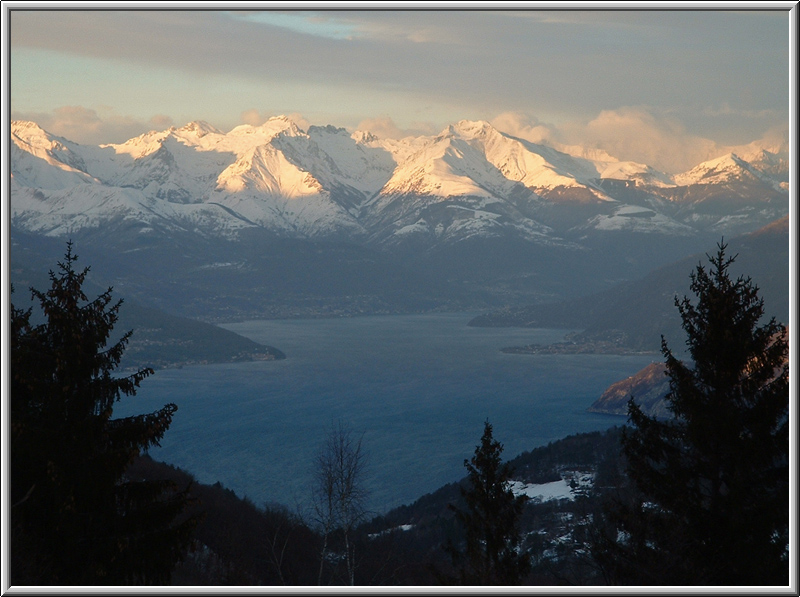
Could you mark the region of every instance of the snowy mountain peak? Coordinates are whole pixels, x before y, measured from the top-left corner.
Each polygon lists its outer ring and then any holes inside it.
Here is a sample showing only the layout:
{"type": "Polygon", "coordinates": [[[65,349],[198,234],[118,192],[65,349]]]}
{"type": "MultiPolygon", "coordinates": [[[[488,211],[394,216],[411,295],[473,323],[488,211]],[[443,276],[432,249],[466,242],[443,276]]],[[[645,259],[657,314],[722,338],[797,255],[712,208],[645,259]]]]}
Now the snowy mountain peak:
{"type": "Polygon", "coordinates": [[[282,122],[288,124],[286,125],[292,124],[296,124],[290,118],[285,115],[276,115],[278,116],[273,116],[268,119],[267,122],[282,122]]]}
{"type": "Polygon", "coordinates": [[[734,179],[746,178],[751,179],[756,177],[751,171],[749,164],[733,153],[728,153],[722,156],[706,161],[683,173],[674,176],[673,179],[676,184],[681,185],[722,183],[734,179]]]}
{"type": "Polygon", "coordinates": [[[790,156],[790,147],[788,134],[785,134],[776,139],[764,139],[755,141],[748,144],[733,148],[730,150],[743,159],[751,163],[763,160],[789,160],[790,156]]]}
{"type": "Polygon", "coordinates": [[[11,121],[11,140],[10,151],[12,176],[16,185],[49,189],[61,189],[78,184],[98,182],[86,172],[87,168],[83,157],[71,149],[79,147],[65,139],[51,135],[35,123],[27,121],[11,121]]]}
{"type": "Polygon", "coordinates": [[[755,173],[762,178],[765,177],[777,188],[784,190],[788,190],[789,181],[790,161],[788,146],[778,146],[771,149],[757,148],[746,153],[738,152],[736,153],[753,168],[755,173]]]}
{"type": "Polygon", "coordinates": [[[492,125],[485,121],[479,121],[461,120],[454,124],[449,125],[439,134],[437,138],[461,138],[466,140],[486,137],[490,133],[497,132],[492,125]]]}
{"type": "Polygon", "coordinates": [[[227,235],[246,227],[259,226],[283,234],[311,236],[345,231],[384,240],[396,235],[457,239],[474,234],[523,234],[527,239],[549,234],[547,226],[562,226],[560,233],[588,229],[686,233],[698,226],[725,226],[783,215],[788,187],[788,160],[756,144],[739,148],[748,151],[747,158],[738,150],[704,163],[673,179],[643,164],[619,161],[607,154],[573,147],[566,153],[549,145],[532,143],[499,131],[486,121],[461,120],[436,135],[383,140],[367,131],[349,132],[336,126],[310,126],[305,133],[287,116],[276,116],[257,126],[243,124],[226,133],[201,120],[140,135],[121,144],[83,146],[48,133],[32,121],[11,122],[12,218],[33,230],[60,230],[100,225],[105,221],[164,221],[179,226],[204,222],[204,229],[227,235]],[[717,184],[726,186],[719,214],[680,212],[679,207],[719,196],[717,184]],[[758,211],[751,214],[745,208],[758,200],[758,211]],[[736,205],[730,204],[731,188],[737,188],[736,205]],[[682,186],[706,185],[688,194],[682,186]],[[727,210],[745,206],[734,219],[727,210]],[[89,219],[78,212],[95,214],[89,219]]]}
{"type": "Polygon", "coordinates": [[[100,148],[106,148],[111,149],[117,154],[128,154],[135,159],[144,155],[157,151],[163,142],[168,136],[176,134],[178,130],[176,127],[171,127],[164,131],[157,131],[153,130],[128,140],[120,144],[110,144],[100,145],[100,148]]]}
{"type": "Polygon", "coordinates": [[[278,116],[276,117],[272,117],[262,124],[260,128],[264,131],[273,131],[287,135],[294,136],[305,135],[304,131],[293,121],[289,118],[285,116],[278,116]]]}
{"type": "Polygon", "coordinates": [[[25,139],[31,136],[45,136],[49,135],[36,123],[31,121],[12,120],[10,126],[11,133],[23,139],[25,139]]]}
{"type": "Polygon", "coordinates": [[[478,121],[460,120],[455,126],[450,128],[463,136],[468,137],[477,137],[484,136],[489,133],[495,131],[494,127],[486,121],[478,121]]]}
{"type": "Polygon", "coordinates": [[[346,137],[351,137],[350,133],[348,133],[346,129],[342,127],[336,127],[332,125],[321,126],[313,125],[308,128],[307,134],[310,136],[317,134],[342,135],[346,137]]]}
{"type": "Polygon", "coordinates": [[[228,137],[249,137],[260,138],[267,140],[272,138],[282,133],[292,136],[304,135],[305,133],[290,119],[284,116],[277,116],[270,118],[260,125],[256,126],[245,124],[237,126],[228,133],[228,137]]]}
{"type": "Polygon", "coordinates": [[[193,121],[176,130],[176,132],[189,133],[195,133],[198,138],[206,135],[210,133],[217,134],[223,134],[221,131],[208,123],[204,121],[193,121]]]}
{"type": "Polygon", "coordinates": [[[379,141],[378,137],[369,131],[365,131],[357,130],[350,137],[357,143],[373,143],[379,141]]]}
{"type": "Polygon", "coordinates": [[[66,149],[65,143],[71,143],[65,139],[55,136],[46,131],[34,122],[28,121],[12,121],[10,128],[12,136],[33,148],[41,150],[51,150],[66,149]]]}

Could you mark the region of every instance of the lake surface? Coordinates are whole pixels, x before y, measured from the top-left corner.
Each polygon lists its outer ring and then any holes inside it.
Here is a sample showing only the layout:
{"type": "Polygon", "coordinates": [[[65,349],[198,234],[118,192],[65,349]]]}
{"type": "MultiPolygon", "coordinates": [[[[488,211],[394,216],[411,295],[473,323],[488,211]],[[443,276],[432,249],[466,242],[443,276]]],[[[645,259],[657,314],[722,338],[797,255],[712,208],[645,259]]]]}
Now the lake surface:
{"type": "Polygon", "coordinates": [[[568,330],[467,327],[473,313],[379,316],[338,319],[250,321],[222,326],[256,341],[278,347],[288,355],[283,361],[222,364],[162,370],[144,381],[137,397],[123,399],[115,410],[117,416],[149,412],[173,401],[179,408],[160,448],[151,449],[151,456],[188,470],[202,483],[218,482],[260,505],[276,501],[292,508],[308,502],[314,457],[331,426],[341,420],[360,435],[371,459],[367,482],[372,493],[372,508],[378,513],[411,501],[465,475],[463,460],[472,456],[487,417],[494,426],[494,437],[505,445],[505,459],[573,433],[604,429],[624,422],[623,418],[587,413],[586,409],[612,383],[633,374],[653,360],[653,356],[581,355],[512,355],[499,352],[503,346],[559,342],[568,330]]]}

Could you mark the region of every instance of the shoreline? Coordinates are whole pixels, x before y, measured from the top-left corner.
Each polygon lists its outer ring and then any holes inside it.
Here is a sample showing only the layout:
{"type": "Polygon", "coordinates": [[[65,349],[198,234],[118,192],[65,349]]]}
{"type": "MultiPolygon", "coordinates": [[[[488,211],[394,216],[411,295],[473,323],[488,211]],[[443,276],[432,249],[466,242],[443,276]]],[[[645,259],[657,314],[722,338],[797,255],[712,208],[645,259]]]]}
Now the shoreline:
{"type": "Polygon", "coordinates": [[[522,346],[505,347],[499,350],[506,354],[517,354],[534,355],[539,354],[562,355],[584,354],[591,355],[643,356],[660,355],[658,351],[638,350],[607,342],[593,342],[581,343],[563,342],[547,345],[533,344],[522,346]]]}

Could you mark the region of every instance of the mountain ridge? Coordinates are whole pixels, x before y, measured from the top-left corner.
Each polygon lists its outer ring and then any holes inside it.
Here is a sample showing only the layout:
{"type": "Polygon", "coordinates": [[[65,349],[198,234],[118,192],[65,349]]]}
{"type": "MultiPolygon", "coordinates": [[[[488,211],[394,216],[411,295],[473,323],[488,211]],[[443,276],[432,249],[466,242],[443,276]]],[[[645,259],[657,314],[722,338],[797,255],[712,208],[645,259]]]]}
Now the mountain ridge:
{"type": "MultiPolygon", "coordinates": [[[[788,199],[782,186],[789,164],[765,150],[754,152],[754,164],[730,153],[671,177],[646,165],[617,160],[605,154],[601,160],[575,156],[502,133],[485,121],[459,121],[436,135],[384,141],[363,130],[352,134],[332,126],[310,126],[306,132],[284,116],[274,117],[259,126],[241,125],[225,133],[203,121],[146,133],[120,144],[85,146],[50,134],[33,122],[13,121],[11,127],[12,218],[22,229],[59,230],[40,221],[60,218],[48,208],[64,190],[77,188],[90,195],[89,186],[127,190],[130,204],[97,216],[110,221],[116,216],[147,222],[146,211],[168,219],[205,219],[207,233],[233,236],[243,227],[261,226],[279,235],[302,238],[353,237],[391,244],[413,238],[417,232],[452,241],[475,234],[525,234],[531,242],[559,242],[569,237],[621,228],[661,234],[696,234],[713,228],[728,230],[741,224],[755,228],[788,213],[788,199]],[[437,223],[429,222],[420,214],[441,204],[465,208],[472,214],[437,211],[437,223]],[[579,204],[587,216],[570,219],[558,214],[579,204]],[[721,191],[726,209],[735,206],[737,215],[712,207],[721,191]],[[44,199],[34,203],[20,188],[36,188],[44,199]],[[187,205],[179,215],[166,204],[187,205]],[[212,203],[228,210],[207,210],[212,203]],[[474,221],[464,227],[465,216],[474,221]]],[[[101,224],[75,221],[73,229],[101,224]]]]}
{"type": "Polygon", "coordinates": [[[235,316],[260,317],[265,313],[295,313],[292,304],[309,304],[304,313],[396,312],[407,309],[464,307],[475,310],[586,295],[636,277],[728,237],[752,231],[788,213],[789,196],[782,186],[789,165],[780,155],[754,145],[745,152],[754,162],[723,160],[708,166],[716,181],[678,186],[647,165],[621,161],[589,148],[570,147],[569,152],[516,138],[483,121],[458,121],[435,135],[383,140],[365,130],[352,133],[333,126],[311,126],[305,131],[287,117],[273,117],[258,126],[241,125],[225,133],[203,121],[149,132],[119,144],[81,145],[48,133],[35,123],[16,121],[11,124],[10,228],[24,234],[74,240],[96,257],[111,280],[128,276],[110,256],[134,269],[139,300],[183,315],[218,320],[234,316],[214,295],[220,291],[215,281],[225,270],[231,293],[241,297],[235,316]],[[187,306],[170,287],[179,281],[199,293],[193,296],[212,313],[187,306]],[[165,273],[165,264],[173,279],[159,284],[148,271],[165,273]],[[363,264],[383,262],[389,277],[363,264]],[[309,271],[317,272],[324,284],[311,287],[309,271]],[[211,273],[202,278],[190,273],[203,266],[211,273]],[[398,291],[400,271],[406,278],[407,290],[398,291]],[[372,286],[359,280],[367,275],[378,276],[372,286]],[[347,286],[362,289],[356,300],[347,286]],[[240,264],[215,270],[219,262],[240,264]],[[260,296],[245,295],[257,287],[260,296]]]}
{"type": "MultiPolygon", "coordinates": [[[[656,269],[642,278],[625,281],[600,292],[562,302],[508,308],[480,315],[469,322],[471,326],[551,327],[580,328],[567,341],[557,348],[564,352],[574,352],[593,344],[610,343],[619,349],[659,352],[662,334],[677,349],[683,336],[678,312],[674,304],[675,297],[684,295],[689,291],[690,274],[698,264],[705,262],[713,246],[707,252],[692,255],[656,269]]],[[[725,241],[729,254],[737,256],[731,270],[736,274],[751,277],[758,286],[765,305],[767,316],[775,316],[779,321],[789,322],[788,276],[789,272],[789,219],[788,215],[754,232],[725,241]]],[[[517,348],[522,352],[540,352],[548,348],[534,347],[517,348]]]]}

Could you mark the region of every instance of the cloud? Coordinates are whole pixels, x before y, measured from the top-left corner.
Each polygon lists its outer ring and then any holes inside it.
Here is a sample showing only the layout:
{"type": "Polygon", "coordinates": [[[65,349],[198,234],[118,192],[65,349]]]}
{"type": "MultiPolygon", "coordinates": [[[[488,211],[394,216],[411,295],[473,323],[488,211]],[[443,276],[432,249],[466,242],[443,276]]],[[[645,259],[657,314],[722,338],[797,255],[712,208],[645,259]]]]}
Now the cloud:
{"type": "Polygon", "coordinates": [[[357,28],[352,24],[342,20],[314,12],[308,13],[298,12],[264,11],[254,11],[242,12],[238,11],[225,13],[233,19],[275,27],[284,28],[301,34],[333,39],[352,39],[358,34],[357,28]]]}
{"type": "Polygon", "coordinates": [[[292,112],[284,115],[288,118],[298,126],[302,130],[306,131],[313,124],[301,114],[297,112],[292,112]]]}
{"type": "Polygon", "coordinates": [[[148,122],[149,125],[156,130],[161,130],[166,129],[175,124],[173,120],[170,116],[164,115],[156,115],[149,119],[148,122]]]}
{"type": "Polygon", "coordinates": [[[254,108],[242,112],[240,116],[241,122],[253,126],[260,126],[273,117],[282,115],[287,117],[298,126],[301,130],[307,131],[312,123],[300,113],[296,112],[281,114],[274,112],[261,111],[254,108]]]}
{"type": "Polygon", "coordinates": [[[729,146],[725,148],[725,152],[735,153],[745,157],[761,150],[766,150],[780,155],[785,158],[789,157],[790,148],[789,139],[789,127],[777,126],[767,130],[762,137],[748,144],[729,146]]]}
{"type": "Polygon", "coordinates": [[[240,118],[243,123],[253,126],[258,126],[264,122],[265,120],[257,109],[250,109],[242,112],[240,118]]]}
{"type": "Polygon", "coordinates": [[[394,122],[390,117],[386,116],[385,117],[369,118],[361,121],[356,128],[358,130],[367,131],[379,137],[384,138],[399,139],[405,136],[403,132],[394,122]]]}
{"type": "Polygon", "coordinates": [[[128,116],[119,115],[109,108],[104,108],[101,113],[94,109],[78,106],[61,106],[48,113],[36,113],[12,112],[11,119],[33,121],[49,132],[81,144],[99,145],[109,143],[121,143],[151,130],[163,130],[175,124],[173,119],[165,115],[156,115],[145,121],[138,120],[128,116]]]}
{"type": "Polygon", "coordinates": [[[412,121],[409,126],[405,131],[407,134],[416,135],[434,135],[439,133],[444,128],[428,121],[412,121]]]}
{"type": "Polygon", "coordinates": [[[565,144],[578,144],[604,150],[621,160],[644,163],[669,173],[682,172],[701,162],[721,155],[725,151],[715,141],[690,133],[679,121],[664,115],[658,115],[643,107],[625,107],[615,110],[604,110],[588,122],[569,122],[558,130],[557,138],[565,144]]]}
{"type": "MultiPolygon", "coordinates": [[[[507,111],[541,114],[560,121],[592,117],[604,109],[624,110],[619,106],[649,106],[664,113],[669,108],[695,135],[730,144],[754,138],[733,121],[745,110],[759,131],[788,118],[787,76],[790,54],[784,40],[788,15],[773,11],[654,12],[650,11],[468,11],[464,10],[239,12],[236,18],[226,11],[43,11],[15,11],[10,34],[12,60],[17,60],[11,97],[18,108],[26,101],[43,109],[53,109],[46,98],[65,98],[60,102],[93,107],[95,101],[114,105],[120,113],[168,111],[176,118],[188,112],[204,114],[203,118],[232,124],[253,106],[263,105],[301,111],[314,119],[351,125],[371,114],[390,114],[397,124],[415,119],[445,124],[463,118],[486,118],[507,111]],[[74,60],[121,79],[75,86],[76,76],[55,76],[74,60]],[[702,115],[703,106],[718,106],[702,115]],[[694,110],[694,121],[684,117],[694,110]]],[[[518,135],[543,136],[538,124],[505,120],[504,126],[519,127],[518,135]]],[[[599,137],[610,137],[601,120],[592,126],[599,137]]],[[[656,127],[666,141],[676,142],[675,133],[656,127]]]]}
{"type": "Polygon", "coordinates": [[[520,112],[504,112],[491,120],[492,126],[504,133],[535,143],[542,143],[552,140],[553,134],[552,126],[544,124],[534,117],[526,115],[520,112]]]}
{"type": "MultiPolygon", "coordinates": [[[[494,127],[503,132],[534,143],[543,143],[565,151],[575,147],[602,150],[612,157],[624,161],[633,161],[646,164],[665,172],[674,174],[684,172],[702,162],[732,152],[748,152],[760,147],[774,152],[786,150],[788,135],[788,125],[777,125],[763,129],[760,138],[748,144],[724,144],[691,131],[672,115],[652,108],[631,106],[613,110],[603,110],[588,119],[567,121],[558,125],[543,123],[535,117],[521,112],[504,112],[490,121],[494,127]]],[[[732,110],[724,105],[716,111],[727,116],[732,110]]],[[[744,117],[737,110],[737,116],[744,117]]]]}
{"type": "Polygon", "coordinates": [[[400,139],[410,136],[430,135],[438,133],[437,127],[431,123],[423,122],[412,122],[408,128],[401,128],[395,123],[393,119],[387,116],[380,116],[382,117],[368,118],[363,120],[356,126],[356,130],[367,131],[381,138],[400,139]]]}

